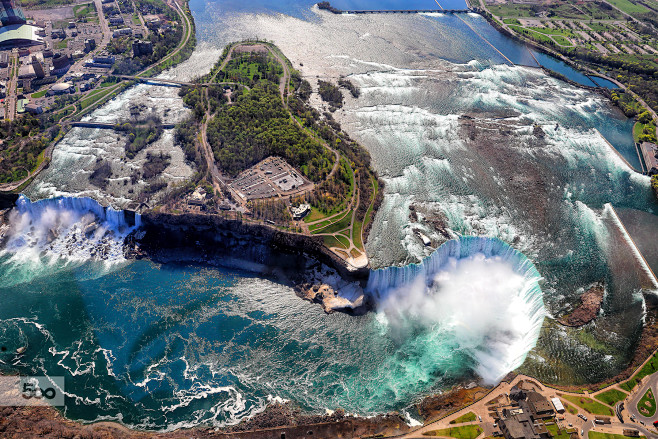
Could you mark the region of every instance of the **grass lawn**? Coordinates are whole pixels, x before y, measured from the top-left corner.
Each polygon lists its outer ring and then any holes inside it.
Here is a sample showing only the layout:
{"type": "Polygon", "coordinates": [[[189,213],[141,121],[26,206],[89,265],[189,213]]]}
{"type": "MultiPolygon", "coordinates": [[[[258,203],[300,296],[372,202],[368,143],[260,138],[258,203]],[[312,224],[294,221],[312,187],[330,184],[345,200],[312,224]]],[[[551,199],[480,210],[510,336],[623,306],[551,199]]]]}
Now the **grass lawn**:
{"type": "Polygon", "coordinates": [[[55,44],[55,48],[61,50],[66,49],[67,47],[68,40],[64,39],[66,40],[59,41],[55,44]]]}
{"type": "Polygon", "coordinates": [[[611,416],[614,415],[613,410],[594,400],[590,398],[582,396],[576,396],[560,394],[561,397],[582,408],[588,412],[595,415],[611,416]]]}
{"type": "Polygon", "coordinates": [[[318,228],[313,230],[312,233],[335,233],[345,229],[349,227],[351,223],[352,211],[348,211],[343,218],[323,228],[318,228]]]}
{"type": "Polygon", "coordinates": [[[459,439],[475,439],[481,434],[483,430],[479,426],[475,425],[468,425],[464,426],[452,427],[447,429],[435,430],[424,433],[425,436],[442,436],[451,437],[459,439]]]}
{"type": "Polygon", "coordinates": [[[80,101],[79,103],[81,107],[81,110],[83,110],[89,106],[102,98],[113,91],[113,90],[110,89],[99,92],[96,92],[92,94],[90,94],[87,98],[80,101]]]}
{"type": "Polygon", "coordinates": [[[595,398],[611,406],[615,406],[619,402],[625,399],[628,395],[624,392],[617,389],[611,389],[595,396],[595,398]]]}
{"type": "Polygon", "coordinates": [[[568,404],[564,401],[562,401],[563,405],[568,412],[572,414],[578,414],[578,410],[573,406],[574,405],[568,404]]]}
{"type": "MultiPolygon", "coordinates": [[[[591,439],[627,439],[628,437],[626,436],[608,433],[604,433],[591,431],[588,434],[588,438],[591,439]]],[[[640,436],[638,437],[646,439],[646,437],[644,436],[640,436]]]]}
{"type": "Polygon", "coordinates": [[[343,245],[343,243],[333,236],[322,236],[324,243],[327,247],[335,247],[339,248],[346,249],[347,247],[343,245]]]}
{"type": "Polygon", "coordinates": [[[450,424],[456,424],[460,423],[471,422],[476,420],[476,416],[473,412],[469,412],[461,416],[450,422],[450,424]]]}
{"type": "Polygon", "coordinates": [[[35,99],[40,98],[46,95],[46,94],[48,90],[43,90],[32,94],[31,97],[31,98],[35,99]]]}
{"type": "Polygon", "coordinates": [[[645,127],[652,131],[655,137],[656,131],[656,126],[651,123],[647,124],[643,124],[639,122],[634,123],[633,131],[633,135],[635,142],[639,142],[639,136],[642,134],[645,127]]]}
{"type": "Polygon", "coordinates": [[[648,389],[646,393],[638,403],[637,406],[638,411],[643,415],[647,417],[651,417],[655,414],[656,410],[656,404],[654,396],[651,389],[648,389]]]}
{"type": "Polygon", "coordinates": [[[639,14],[649,12],[648,9],[641,5],[632,3],[628,0],[609,0],[609,2],[624,12],[630,15],[637,13],[639,14]]]}
{"type": "Polygon", "coordinates": [[[571,435],[565,430],[559,430],[557,424],[553,423],[549,423],[551,424],[546,424],[546,427],[549,432],[554,439],[570,439],[571,435]]]}
{"type": "Polygon", "coordinates": [[[620,385],[621,388],[630,392],[637,384],[641,379],[657,371],[658,371],[658,351],[652,357],[644,366],[641,370],[628,381],[620,385]]]}
{"type": "Polygon", "coordinates": [[[96,13],[95,6],[92,2],[91,4],[87,4],[79,5],[73,7],[73,10],[75,17],[79,19],[88,15],[91,13],[96,13]]]}

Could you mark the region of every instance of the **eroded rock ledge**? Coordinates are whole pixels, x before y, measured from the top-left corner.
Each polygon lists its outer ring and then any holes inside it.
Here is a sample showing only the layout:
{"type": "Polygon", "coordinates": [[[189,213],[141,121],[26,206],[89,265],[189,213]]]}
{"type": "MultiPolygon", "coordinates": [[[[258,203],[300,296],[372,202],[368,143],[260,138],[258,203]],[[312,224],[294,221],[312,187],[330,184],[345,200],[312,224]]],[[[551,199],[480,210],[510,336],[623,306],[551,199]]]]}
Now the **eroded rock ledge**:
{"type": "Polygon", "coordinates": [[[571,313],[557,320],[559,323],[565,326],[572,327],[581,327],[593,321],[599,314],[604,296],[605,289],[603,284],[599,283],[589,288],[581,297],[581,304],[571,313]]]}
{"type": "Polygon", "coordinates": [[[360,315],[365,313],[370,308],[367,297],[363,294],[359,295],[353,300],[339,296],[337,292],[330,285],[324,284],[315,284],[306,283],[295,286],[295,291],[298,296],[313,303],[317,303],[321,304],[325,313],[330,314],[336,311],[346,312],[360,315]]]}

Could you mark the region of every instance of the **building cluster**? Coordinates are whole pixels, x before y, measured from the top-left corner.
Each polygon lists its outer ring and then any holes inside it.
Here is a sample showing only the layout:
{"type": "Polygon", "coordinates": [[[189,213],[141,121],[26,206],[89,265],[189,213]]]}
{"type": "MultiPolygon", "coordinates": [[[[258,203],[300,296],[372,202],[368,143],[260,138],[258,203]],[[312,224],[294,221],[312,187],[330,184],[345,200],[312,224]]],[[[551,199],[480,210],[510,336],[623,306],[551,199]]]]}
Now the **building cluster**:
{"type": "MultiPolygon", "coordinates": [[[[562,415],[566,410],[558,398],[548,399],[538,392],[531,390],[527,390],[514,386],[509,394],[510,403],[506,405],[492,406],[491,410],[496,423],[493,425],[500,430],[495,432],[495,436],[502,436],[508,439],[548,439],[552,437],[547,426],[565,420],[562,415]]],[[[566,433],[578,438],[576,430],[572,429],[566,433]]]]}

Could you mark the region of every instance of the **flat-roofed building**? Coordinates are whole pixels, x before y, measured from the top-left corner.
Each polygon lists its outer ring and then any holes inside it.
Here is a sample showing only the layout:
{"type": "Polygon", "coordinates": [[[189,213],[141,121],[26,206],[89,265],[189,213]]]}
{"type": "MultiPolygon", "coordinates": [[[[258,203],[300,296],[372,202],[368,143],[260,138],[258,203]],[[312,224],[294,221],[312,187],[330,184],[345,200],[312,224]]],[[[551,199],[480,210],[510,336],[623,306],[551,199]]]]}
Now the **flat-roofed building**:
{"type": "Polygon", "coordinates": [[[0,27],[0,47],[17,47],[43,44],[43,39],[38,32],[39,28],[35,26],[24,24],[14,24],[0,27]]]}
{"type": "Polygon", "coordinates": [[[646,173],[651,176],[657,174],[658,174],[658,145],[648,142],[643,142],[640,146],[646,168],[646,173]]]}
{"type": "Polygon", "coordinates": [[[561,401],[556,397],[550,399],[554,407],[556,412],[561,414],[565,412],[565,409],[561,401]]]}

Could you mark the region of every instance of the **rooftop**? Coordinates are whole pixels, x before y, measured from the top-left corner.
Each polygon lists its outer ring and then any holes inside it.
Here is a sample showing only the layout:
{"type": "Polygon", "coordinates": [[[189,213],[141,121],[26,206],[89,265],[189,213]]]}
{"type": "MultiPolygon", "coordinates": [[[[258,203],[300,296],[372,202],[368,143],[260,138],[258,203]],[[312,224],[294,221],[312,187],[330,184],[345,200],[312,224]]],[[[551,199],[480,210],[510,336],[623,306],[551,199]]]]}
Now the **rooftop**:
{"type": "Polygon", "coordinates": [[[24,45],[39,44],[43,43],[43,38],[38,35],[39,28],[35,26],[24,24],[14,24],[0,27],[0,46],[13,46],[24,45]]]}

